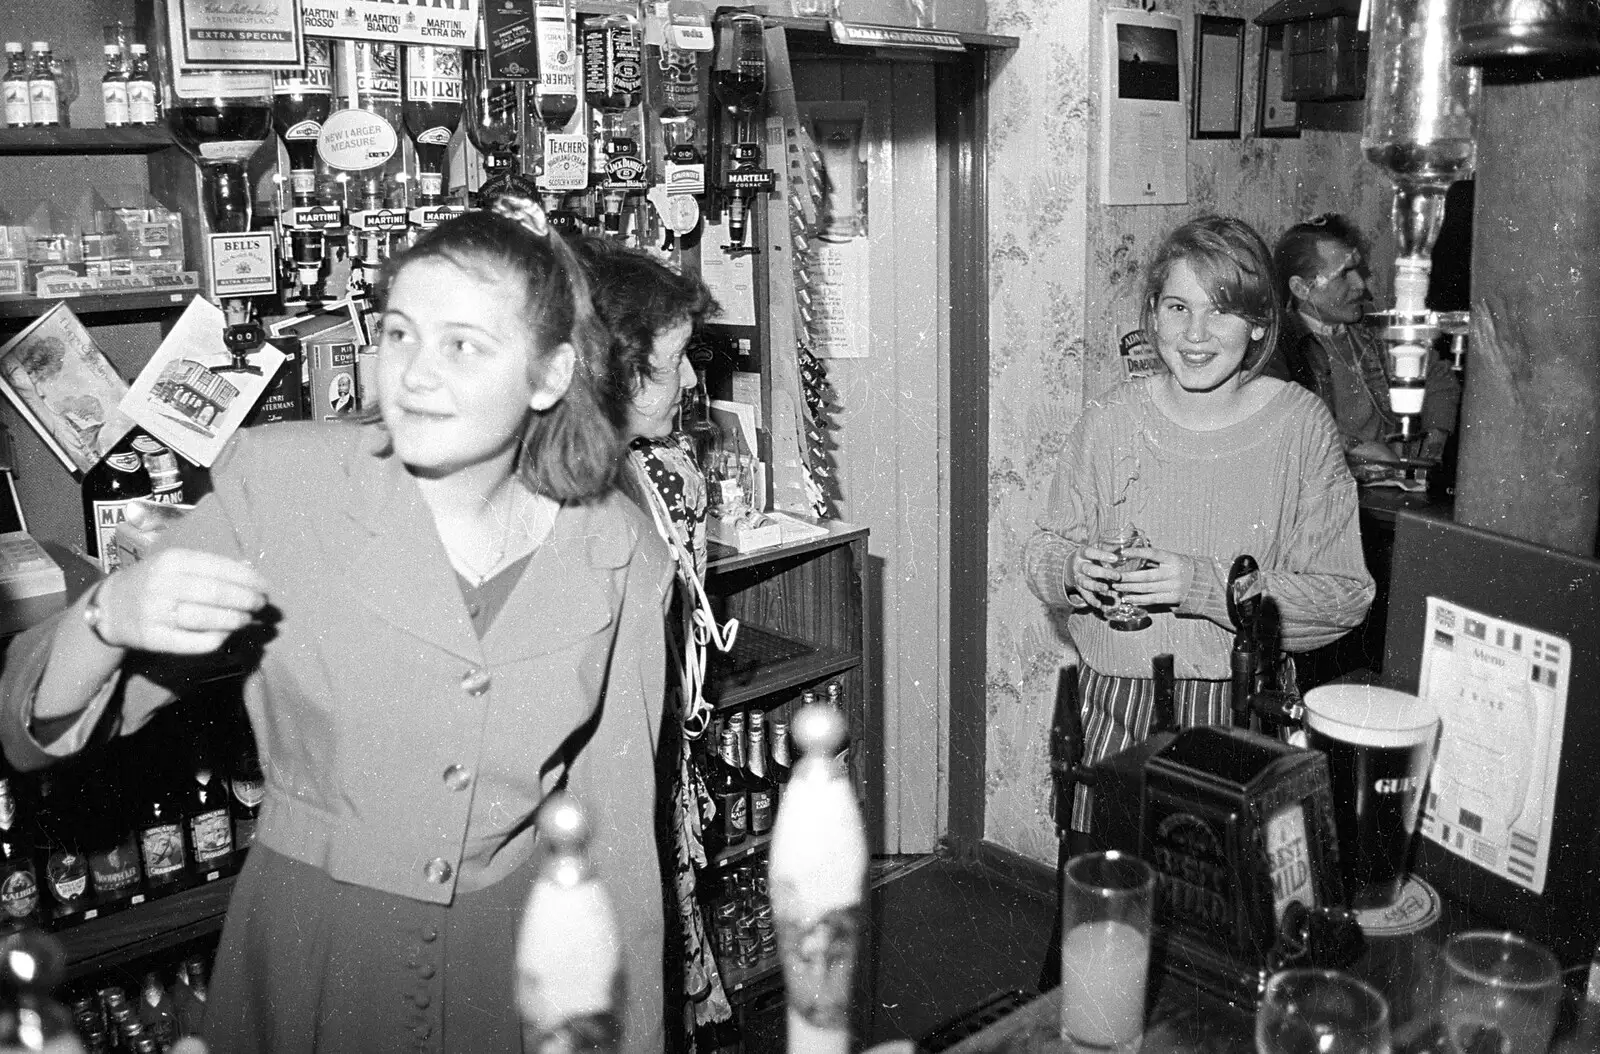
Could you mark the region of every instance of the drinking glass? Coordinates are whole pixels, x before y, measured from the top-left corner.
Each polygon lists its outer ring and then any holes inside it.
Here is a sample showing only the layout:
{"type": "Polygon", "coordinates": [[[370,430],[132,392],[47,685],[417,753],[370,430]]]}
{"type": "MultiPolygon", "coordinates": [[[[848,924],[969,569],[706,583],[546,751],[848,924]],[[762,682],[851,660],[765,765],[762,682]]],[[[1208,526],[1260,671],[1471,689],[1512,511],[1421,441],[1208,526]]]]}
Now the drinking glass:
{"type": "Polygon", "coordinates": [[[1388,1004],[1380,992],[1362,980],[1335,970],[1297,968],[1277,972],[1269,980],[1256,1014],[1255,1044],[1257,1054],[1392,1054],[1388,1004]]]}
{"type": "Polygon", "coordinates": [[[1155,879],[1154,869],[1137,857],[1114,851],[1078,855],[1067,862],[1063,884],[1062,975],[1060,1036],[1076,1054],[1138,1054],[1143,1038],[1155,879]]]}
{"type": "Polygon", "coordinates": [[[1558,961],[1544,946],[1511,933],[1476,930],[1455,934],[1445,942],[1442,957],[1441,1014],[1447,1054],[1547,1054],[1561,1000],[1562,988],[1558,961]]]}
{"type": "MultiPolygon", "coordinates": [[[[1118,559],[1111,567],[1120,572],[1138,570],[1148,565],[1148,561],[1141,558],[1122,557],[1123,549],[1148,547],[1149,540],[1139,528],[1130,523],[1117,527],[1103,529],[1094,539],[1094,546],[1117,555],[1118,559]]],[[[1126,600],[1118,591],[1112,590],[1116,602],[1103,612],[1112,629],[1123,631],[1141,630],[1151,625],[1151,617],[1143,608],[1126,600]]]]}

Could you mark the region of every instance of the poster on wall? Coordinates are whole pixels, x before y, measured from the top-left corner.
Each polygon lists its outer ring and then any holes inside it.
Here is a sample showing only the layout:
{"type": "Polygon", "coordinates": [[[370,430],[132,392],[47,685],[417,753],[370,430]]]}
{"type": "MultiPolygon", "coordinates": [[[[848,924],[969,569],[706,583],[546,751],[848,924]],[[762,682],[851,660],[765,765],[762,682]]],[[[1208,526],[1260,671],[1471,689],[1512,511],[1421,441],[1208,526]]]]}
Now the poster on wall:
{"type": "Polygon", "coordinates": [[[257,0],[248,4],[223,4],[192,0],[184,0],[175,5],[169,22],[174,54],[178,56],[179,73],[197,69],[223,69],[237,67],[256,69],[292,69],[303,65],[300,0],[257,0]]]}
{"type": "Polygon", "coordinates": [[[1188,130],[1186,80],[1183,74],[1182,22],[1177,16],[1134,10],[1109,10],[1105,14],[1102,92],[1104,115],[1101,124],[1101,183],[1102,205],[1181,204],[1187,201],[1186,147],[1188,130]]]}
{"type": "Polygon", "coordinates": [[[868,358],[870,350],[870,303],[868,191],[869,182],[868,153],[864,148],[867,110],[864,102],[809,103],[801,107],[802,143],[808,143],[817,166],[815,195],[807,185],[804,200],[816,200],[809,253],[808,284],[802,291],[809,300],[808,330],[816,356],[826,359],[868,358]]]}
{"type": "MultiPolygon", "coordinates": [[[[477,16],[480,0],[303,0],[305,32],[310,35],[381,41],[408,44],[426,44],[462,48],[477,46],[477,16]]],[[[485,0],[492,4],[513,3],[517,0],[485,0]]]]}

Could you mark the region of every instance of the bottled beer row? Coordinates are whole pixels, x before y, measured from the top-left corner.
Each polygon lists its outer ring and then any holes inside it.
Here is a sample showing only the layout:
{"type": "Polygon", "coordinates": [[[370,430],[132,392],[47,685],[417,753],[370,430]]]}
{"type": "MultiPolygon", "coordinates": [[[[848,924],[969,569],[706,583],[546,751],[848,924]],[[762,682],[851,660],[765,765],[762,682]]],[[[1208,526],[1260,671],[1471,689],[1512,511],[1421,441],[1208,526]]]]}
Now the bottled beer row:
{"type": "Polygon", "coordinates": [[[209,951],[187,950],[177,961],[147,964],[136,984],[125,986],[109,979],[75,984],[62,994],[70,1016],[70,1025],[88,1054],[164,1054],[181,1038],[200,1035],[205,1013],[212,956],[209,951]]]}
{"type": "Polygon", "coordinates": [[[253,837],[263,793],[263,776],[235,682],[220,682],[218,687],[163,710],[145,729],[85,752],[85,757],[33,774],[0,767],[0,932],[29,925],[58,930],[236,872],[253,837]]]}
{"type": "MultiPolygon", "coordinates": [[[[787,721],[778,716],[771,719],[764,709],[733,712],[714,722],[705,739],[705,751],[700,760],[700,776],[714,805],[714,816],[702,827],[708,856],[735,849],[752,839],[770,835],[782,793],[790,777],[791,755],[787,721]]],[[[819,701],[817,691],[807,689],[800,697],[801,706],[823,701],[843,712],[843,686],[836,680],[826,686],[819,701]]],[[[847,756],[848,745],[840,755],[847,756]]]]}

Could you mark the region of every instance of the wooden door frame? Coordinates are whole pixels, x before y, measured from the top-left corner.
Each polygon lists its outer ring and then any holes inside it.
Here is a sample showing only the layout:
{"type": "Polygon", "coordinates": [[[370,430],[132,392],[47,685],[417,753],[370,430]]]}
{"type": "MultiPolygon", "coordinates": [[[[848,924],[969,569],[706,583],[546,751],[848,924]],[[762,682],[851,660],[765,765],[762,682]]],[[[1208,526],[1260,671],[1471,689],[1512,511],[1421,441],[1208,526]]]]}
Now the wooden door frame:
{"type": "Polygon", "coordinates": [[[989,48],[971,48],[966,62],[951,65],[938,79],[936,107],[940,147],[950,175],[949,215],[945,218],[950,234],[949,464],[950,468],[949,582],[949,712],[946,845],[961,856],[975,855],[985,828],[988,595],[989,347],[989,283],[987,185],[987,100],[993,59],[989,48]]]}

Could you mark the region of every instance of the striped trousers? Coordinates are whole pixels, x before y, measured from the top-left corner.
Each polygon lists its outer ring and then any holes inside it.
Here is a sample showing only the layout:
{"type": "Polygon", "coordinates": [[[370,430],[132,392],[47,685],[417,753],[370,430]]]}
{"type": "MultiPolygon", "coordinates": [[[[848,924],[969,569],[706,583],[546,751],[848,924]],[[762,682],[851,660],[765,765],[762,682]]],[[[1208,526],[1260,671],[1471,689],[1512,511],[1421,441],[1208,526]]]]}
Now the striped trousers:
{"type": "MultiPolygon", "coordinates": [[[[1147,738],[1154,710],[1154,678],[1105,676],[1080,663],[1078,689],[1084,733],[1083,762],[1088,765],[1115,754],[1147,738]]],[[[1181,727],[1231,723],[1231,683],[1227,680],[1200,680],[1180,679],[1175,682],[1175,715],[1181,727]]],[[[1074,830],[1089,832],[1093,790],[1080,783],[1076,788],[1071,822],[1074,830]]]]}

